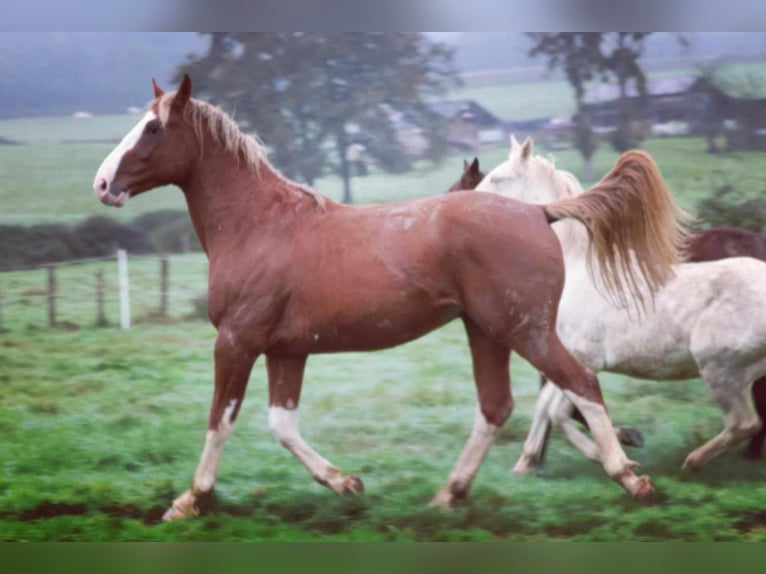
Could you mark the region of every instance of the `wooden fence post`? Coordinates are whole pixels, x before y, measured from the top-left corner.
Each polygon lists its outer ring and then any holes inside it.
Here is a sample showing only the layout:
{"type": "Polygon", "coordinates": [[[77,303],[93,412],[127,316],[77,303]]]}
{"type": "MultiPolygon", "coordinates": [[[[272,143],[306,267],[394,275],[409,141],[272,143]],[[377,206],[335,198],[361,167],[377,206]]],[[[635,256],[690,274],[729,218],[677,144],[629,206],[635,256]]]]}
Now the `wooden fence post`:
{"type": "Polygon", "coordinates": [[[125,250],[118,249],[117,253],[118,269],[118,275],[120,299],[120,309],[121,327],[124,331],[130,328],[130,312],[129,289],[127,254],[125,250]]]}
{"type": "Polygon", "coordinates": [[[56,326],[56,310],[55,306],[56,292],[55,266],[50,264],[47,268],[47,288],[48,310],[48,319],[50,328],[56,326]]]}
{"type": "Polygon", "coordinates": [[[97,316],[96,325],[102,327],[107,325],[107,321],[105,316],[104,299],[104,273],[103,269],[98,269],[96,273],[96,290],[97,316]]]}
{"type": "Polygon", "coordinates": [[[159,309],[160,316],[165,317],[167,314],[168,292],[168,276],[169,262],[166,256],[160,258],[160,273],[161,277],[160,284],[160,311],[159,309]]]}

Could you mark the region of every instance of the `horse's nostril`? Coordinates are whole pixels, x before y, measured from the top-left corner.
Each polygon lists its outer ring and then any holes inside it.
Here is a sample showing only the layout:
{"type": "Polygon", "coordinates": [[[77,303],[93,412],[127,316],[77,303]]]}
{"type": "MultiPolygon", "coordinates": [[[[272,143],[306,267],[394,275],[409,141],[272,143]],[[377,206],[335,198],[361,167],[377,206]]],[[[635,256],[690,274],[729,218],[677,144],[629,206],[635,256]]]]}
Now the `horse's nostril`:
{"type": "Polygon", "coordinates": [[[100,191],[106,191],[108,187],[108,183],[107,182],[104,178],[100,178],[97,183],[97,186],[100,191]]]}

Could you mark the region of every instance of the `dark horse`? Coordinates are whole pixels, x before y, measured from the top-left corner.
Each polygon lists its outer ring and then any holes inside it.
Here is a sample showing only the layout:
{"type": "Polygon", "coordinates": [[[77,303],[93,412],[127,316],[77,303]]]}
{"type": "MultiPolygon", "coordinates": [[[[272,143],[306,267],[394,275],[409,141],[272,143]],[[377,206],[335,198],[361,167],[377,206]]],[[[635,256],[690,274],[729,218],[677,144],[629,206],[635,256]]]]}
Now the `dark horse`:
{"type": "MultiPolygon", "coordinates": [[[[690,233],[685,252],[685,260],[689,262],[703,262],[743,256],[752,257],[766,262],[766,236],[747,230],[730,227],[717,227],[690,233]]],[[[448,189],[447,193],[459,190],[474,190],[486,175],[480,169],[478,158],[474,158],[470,164],[464,160],[463,175],[448,189]]],[[[752,395],[755,408],[762,423],[766,423],[766,378],[759,378],[752,385],[752,395]]],[[[750,440],[743,454],[745,458],[760,459],[766,437],[766,424],[762,424],[760,429],[750,440]]],[[[621,442],[630,446],[642,446],[643,439],[639,431],[630,427],[619,427],[615,429],[621,442]]],[[[587,426],[585,419],[578,410],[574,408],[571,417],[587,426]]],[[[542,375],[540,384],[545,384],[546,378],[542,375]]]]}
{"type": "MultiPolygon", "coordinates": [[[[304,370],[309,353],[377,350],[407,342],[460,317],[464,324],[470,345],[479,406],[472,434],[433,504],[445,506],[465,496],[481,463],[513,407],[508,359],[514,350],[566,391],[588,420],[608,475],[636,499],[650,499],[654,489],[649,476],[636,476],[611,427],[597,378],[563,347],[555,331],[557,309],[565,278],[561,247],[549,223],[562,218],[579,218],[591,231],[593,255],[613,264],[633,252],[643,263],[643,276],[630,279],[658,286],[671,278],[681,230],[674,217],[675,207],[650,157],[637,153],[623,155],[605,181],[576,199],[566,199],[542,206],[529,205],[492,194],[457,193],[383,205],[351,206],[339,204],[285,178],[267,160],[259,141],[240,132],[235,123],[218,108],[191,98],[191,80],[185,75],[177,92],[165,94],[157,85],[148,113],[103,162],[94,180],[94,192],[105,205],[122,206],[129,198],[161,185],[176,184],[183,191],[196,232],[209,260],[208,314],[217,331],[215,346],[215,385],[204,448],[190,488],[175,500],[165,516],[166,520],[196,515],[212,491],[223,449],[241,407],[251,369],[257,357],[265,354],[269,389],[269,425],[277,439],[299,459],[315,480],[339,494],[362,492],[362,481],[341,471],[313,450],[299,435],[297,413],[304,370]]],[[[618,265],[602,265],[606,285],[620,283],[618,265]]]]}

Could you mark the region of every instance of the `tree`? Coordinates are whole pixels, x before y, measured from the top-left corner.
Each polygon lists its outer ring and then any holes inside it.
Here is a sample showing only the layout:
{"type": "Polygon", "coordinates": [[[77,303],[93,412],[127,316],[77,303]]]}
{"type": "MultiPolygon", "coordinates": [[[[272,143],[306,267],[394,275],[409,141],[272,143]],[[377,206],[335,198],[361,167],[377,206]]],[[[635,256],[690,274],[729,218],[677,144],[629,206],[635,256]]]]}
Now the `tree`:
{"type": "Polygon", "coordinates": [[[616,78],[619,90],[619,117],[616,131],[612,134],[611,143],[616,151],[623,152],[637,146],[640,141],[640,135],[633,124],[643,115],[644,100],[646,95],[646,77],[638,61],[643,51],[645,38],[651,33],[639,32],[617,32],[604,34],[603,39],[607,50],[611,42],[611,52],[603,52],[600,64],[601,72],[607,75],[611,74],[616,78]],[[639,98],[637,105],[631,105],[635,100],[628,97],[628,83],[634,81],[639,98]]]}
{"type": "Polygon", "coordinates": [[[584,164],[583,179],[593,180],[592,156],[596,148],[596,141],[585,109],[584,100],[586,82],[591,81],[600,70],[603,58],[600,49],[603,33],[593,33],[529,33],[528,35],[535,45],[528,51],[531,57],[544,56],[548,59],[547,64],[550,69],[562,68],[575,93],[576,111],[574,118],[574,143],[583,158],[584,164]]]}
{"type": "MultiPolygon", "coordinates": [[[[586,83],[595,79],[604,80],[614,77],[619,89],[619,114],[617,128],[611,142],[617,151],[624,151],[637,145],[640,140],[640,134],[635,128],[635,123],[644,113],[644,98],[646,94],[646,77],[639,61],[647,38],[652,33],[642,32],[622,32],[592,33],[533,33],[527,34],[534,43],[528,54],[532,56],[547,56],[549,69],[562,68],[569,82],[575,90],[576,111],[574,125],[574,141],[584,160],[584,179],[592,179],[592,169],[591,160],[596,148],[596,143],[587,114],[584,100],[586,83]],[[632,80],[639,98],[632,98],[627,87],[632,80]]],[[[685,36],[677,35],[678,41],[686,46],[685,36]]]]}
{"type": "Polygon", "coordinates": [[[427,157],[436,158],[447,148],[441,130],[441,118],[428,107],[425,98],[444,91],[456,78],[452,63],[453,51],[444,44],[431,42],[424,35],[409,33],[281,33],[209,33],[210,45],[207,55],[189,59],[178,71],[178,76],[187,71],[194,79],[197,91],[235,114],[243,129],[257,132],[271,149],[273,161],[286,175],[312,184],[316,178],[327,172],[337,173],[344,182],[344,202],[352,201],[350,182],[356,166],[365,171],[367,160],[386,171],[405,171],[409,166],[409,158],[396,136],[395,122],[403,121],[422,130],[429,140],[427,157]],[[362,149],[364,153],[352,160],[348,153],[351,148],[362,149]]]}

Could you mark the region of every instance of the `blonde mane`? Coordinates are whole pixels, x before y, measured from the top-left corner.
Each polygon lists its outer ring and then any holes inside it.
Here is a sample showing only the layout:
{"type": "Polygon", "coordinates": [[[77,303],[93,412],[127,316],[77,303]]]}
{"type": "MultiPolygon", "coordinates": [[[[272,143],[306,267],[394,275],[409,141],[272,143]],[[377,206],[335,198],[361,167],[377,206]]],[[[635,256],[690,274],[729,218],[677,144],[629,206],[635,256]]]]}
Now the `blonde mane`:
{"type": "MultiPolygon", "coordinates": [[[[292,181],[286,177],[268,161],[265,147],[261,141],[255,136],[243,133],[233,119],[220,108],[196,99],[190,99],[184,110],[184,118],[190,122],[200,144],[200,153],[204,154],[204,146],[205,136],[209,136],[215,143],[221,145],[240,162],[260,176],[260,168],[262,164],[267,165],[277,178],[313,198],[319,208],[325,211],[325,199],[319,192],[309,186],[292,181]]],[[[164,124],[167,122],[175,92],[165,94],[155,101],[160,121],[164,124]]]]}
{"type": "Polygon", "coordinates": [[[551,184],[551,187],[557,191],[558,195],[555,199],[561,199],[569,197],[575,197],[585,192],[579,181],[571,172],[557,168],[554,161],[543,156],[535,155],[526,160],[533,163],[535,168],[542,171],[551,184]]]}

